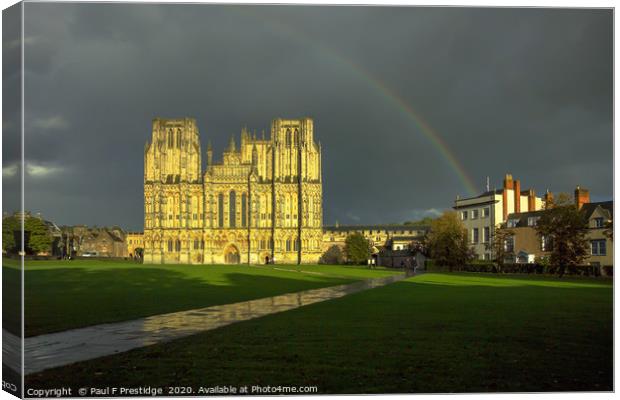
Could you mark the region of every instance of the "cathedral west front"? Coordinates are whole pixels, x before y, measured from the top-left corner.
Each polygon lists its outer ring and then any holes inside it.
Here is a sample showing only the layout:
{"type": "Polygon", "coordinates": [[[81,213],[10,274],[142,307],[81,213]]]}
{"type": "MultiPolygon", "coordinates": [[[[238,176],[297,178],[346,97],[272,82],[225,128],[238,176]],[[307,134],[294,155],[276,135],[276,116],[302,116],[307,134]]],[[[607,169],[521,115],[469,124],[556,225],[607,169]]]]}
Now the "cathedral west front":
{"type": "Polygon", "coordinates": [[[146,143],[144,153],[144,263],[224,264],[249,263],[265,263],[267,259],[282,263],[316,263],[322,252],[322,196],[321,147],[314,142],[313,119],[273,119],[269,139],[242,129],[239,145],[232,138],[219,163],[214,161],[212,148],[208,144],[206,152],[206,171],[202,171],[202,152],[199,131],[194,118],[164,119],[153,119],[151,141],[146,143]]]}

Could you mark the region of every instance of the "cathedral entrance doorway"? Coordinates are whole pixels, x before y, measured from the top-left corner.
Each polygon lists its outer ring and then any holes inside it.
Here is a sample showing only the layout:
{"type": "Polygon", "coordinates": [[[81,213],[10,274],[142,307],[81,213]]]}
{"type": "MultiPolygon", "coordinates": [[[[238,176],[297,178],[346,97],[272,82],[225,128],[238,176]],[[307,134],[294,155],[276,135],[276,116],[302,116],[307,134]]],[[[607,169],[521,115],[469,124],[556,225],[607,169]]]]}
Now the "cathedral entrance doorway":
{"type": "Polygon", "coordinates": [[[240,262],[240,255],[238,250],[237,247],[233,245],[230,245],[225,249],[224,254],[225,263],[228,264],[239,264],[240,262]]]}

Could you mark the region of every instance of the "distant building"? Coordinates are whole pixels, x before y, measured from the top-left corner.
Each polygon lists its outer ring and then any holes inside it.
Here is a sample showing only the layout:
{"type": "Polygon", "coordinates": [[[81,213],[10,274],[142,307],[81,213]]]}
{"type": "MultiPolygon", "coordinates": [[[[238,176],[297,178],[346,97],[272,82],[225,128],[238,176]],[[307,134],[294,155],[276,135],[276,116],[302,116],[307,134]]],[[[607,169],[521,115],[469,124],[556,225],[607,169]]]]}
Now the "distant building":
{"type": "Polygon", "coordinates": [[[496,227],[505,222],[510,214],[515,213],[536,211],[544,208],[545,198],[536,197],[534,189],[522,190],[520,180],[513,180],[512,175],[506,174],[502,189],[490,190],[475,197],[461,199],[456,197],[454,208],[467,230],[468,241],[479,259],[492,260],[490,247],[496,227]]]}
{"type": "Polygon", "coordinates": [[[62,230],[65,248],[63,250],[63,255],[74,257],[127,257],[128,253],[125,238],[126,234],[120,227],[90,227],[83,225],[72,226],[63,227],[62,230]]]}
{"type": "Polygon", "coordinates": [[[333,245],[337,245],[343,247],[347,236],[353,233],[360,233],[369,241],[371,245],[377,249],[388,246],[392,247],[393,243],[398,248],[403,249],[406,244],[415,241],[421,241],[428,231],[428,227],[421,227],[406,225],[348,225],[344,226],[337,225],[333,226],[323,226],[323,238],[322,247],[324,251],[333,245]]]}
{"type": "Polygon", "coordinates": [[[506,243],[506,250],[515,255],[504,260],[506,263],[532,263],[536,262],[538,258],[548,256],[549,252],[546,246],[547,241],[540,237],[536,231],[536,227],[539,219],[545,212],[545,210],[538,210],[538,211],[510,214],[504,226],[510,229],[514,234],[506,243]]]}
{"type": "MultiPolygon", "coordinates": [[[[578,186],[575,190],[575,201],[588,225],[587,237],[590,243],[589,256],[584,260],[585,264],[602,267],[613,267],[613,241],[607,236],[606,231],[610,229],[609,225],[613,220],[613,201],[591,203],[588,190],[578,186]]],[[[514,233],[513,237],[506,243],[507,249],[513,253],[514,257],[505,261],[520,263],[534,263],[538,258],[547,256],[551,253],[547,247],[548,242],[546,238],[539,236],[536,230],[537,222],[546,210],[530,212],[512,213],[508,216],[505,226],[514,233]]]]}
{"type": "Polygon", "coordinates": [[[584,204],[581,210],[588,222],[588,238],[590,242],[590,255],[586,261],[591,265],[596,266],[613,266],[614,261],[613,250],[613,241],[607,236],[606,231],[610,228],[607,223],[613,221],[613,201],[590,203],[584,204]]]}
{"type": "Polygon", "coordinates": [[[125,237],[127,248],[128,256],[133,258],[136,254],[136,249],[144,249],[144,236],[142,232],[128,232],[125,237]]]}
{"type": "Polygon", "coordinates": [[[346,237],[351,234],[356,233],[360,233],[370,242],[371,248],[371,261],[378,265],[390,267],[411,267],[415,264],[414,260],[416,255],[421,247],[422,242],[429,228],[409,225],[354,225],[344,226],[337,225],[323,227],[323,252],[335,245],[344,249],[346,237]]]}

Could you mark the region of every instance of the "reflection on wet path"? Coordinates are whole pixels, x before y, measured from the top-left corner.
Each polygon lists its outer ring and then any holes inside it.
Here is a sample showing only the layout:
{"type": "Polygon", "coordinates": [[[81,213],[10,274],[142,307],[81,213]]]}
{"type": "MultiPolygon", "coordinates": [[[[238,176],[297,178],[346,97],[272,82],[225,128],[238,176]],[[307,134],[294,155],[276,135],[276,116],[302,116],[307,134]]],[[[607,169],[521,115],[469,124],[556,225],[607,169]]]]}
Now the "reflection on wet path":
{"type": "Polygon", "coordinates": [[[404,274],[373,279],[337,286],[310,290],[260,299],[153,316],[124,322],[104,324],[61,332],[25,338],[25,374],[37,372],[50,368],[122,352],[145,346],[176,339],[214,329],[227,325],[324,301],[338,298],[354,293],[386,285],[404,279],[410,275],[404,274]]]}

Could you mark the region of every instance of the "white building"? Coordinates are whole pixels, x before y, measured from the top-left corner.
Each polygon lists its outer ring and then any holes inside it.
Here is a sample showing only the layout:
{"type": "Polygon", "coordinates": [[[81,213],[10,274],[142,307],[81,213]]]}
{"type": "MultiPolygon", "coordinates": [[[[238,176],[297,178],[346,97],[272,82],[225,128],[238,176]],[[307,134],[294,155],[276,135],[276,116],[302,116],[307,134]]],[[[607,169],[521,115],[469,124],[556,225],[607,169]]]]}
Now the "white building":
{"type": "Polygon", "coordinates": [[[508,214],[539,210],[544,208],[545,198],[536,197],[534,190],[530,189],[522,191],[519,179],[514,181],[511,175],[507,174],[504,180],[502,189],[491,190],[474,197],[461,199],[456,197],[454,208],[467,229],[468,241],[480,260],[492,260],[490,245],[493,239],[495,228],[507,220],[508,214]]]}

